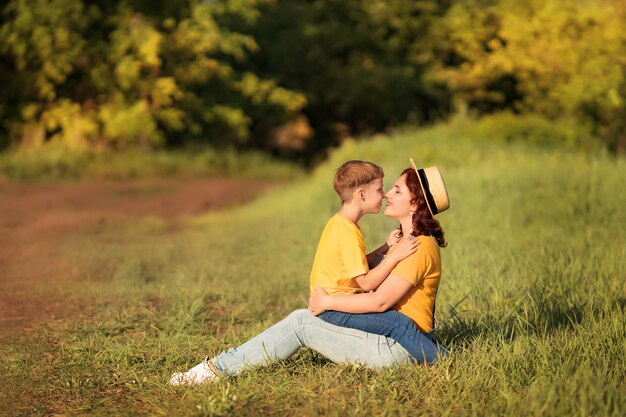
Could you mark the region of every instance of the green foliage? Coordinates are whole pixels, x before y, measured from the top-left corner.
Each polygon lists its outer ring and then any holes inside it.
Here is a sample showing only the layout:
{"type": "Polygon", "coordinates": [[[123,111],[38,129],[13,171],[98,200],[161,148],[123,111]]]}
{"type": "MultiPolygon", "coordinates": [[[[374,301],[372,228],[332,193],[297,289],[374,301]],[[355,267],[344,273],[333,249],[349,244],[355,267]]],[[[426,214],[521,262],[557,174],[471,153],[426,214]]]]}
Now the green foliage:
{"type": "Polygon", "coordinates": [[[382,129],[408,120],[417,123],[431,120],[442,113],[446,98],[441,90],[424,78],[426,71],[434,62],[430,24],[445,10],[438,1],[345,1],[327,0],[311,1],[270,0],[260,2],[261,15],[250,30],[260,46],[261,52],[251,57],[251,63],[257,72],[274,74],[284,86],[304,93],[309,101],[304,111],[316,128],[323,131],[319,138],[318,148],[333,143],[349,134],[382,129]]]}
{"type": "Polygon", "coordinates": [[[574,118],[551,120],[539,114],[529,113],[518,115],[505,111],[486,115],[474,121],[460,114],[451,119],[451,124],[461,130],[468,128],[473,132],[475,141],[488,143],[519,142],[571,151],[577,150],[590,151],[596,151],[601,148],[601,144],[592,132],[592,128],[581,123],[574,118]]]}
{"type": "Polygon", "coordinates": [[[221,13],[237,14],[246,19],[252,18],[251,8],[235,1],[212,4],[191,1],[177,20],[167,15],[145,14],[128,2],[119,1],[109,5],[94,3],[86,5],[79,0],[57,0],[50,2],[11,0],[3,10],[6,20],[0,27],[0,53],[9,65],[0,69],[4,78],[12,78],[11,86],[2,92],[2,103],[16,102],[15,108],[1,107],[4,129],[9,133],[13,143],[25,148],[36,148],[49,141],[69,148],[110,149],[124,150],[133,147],[153,148],[165,143],[182,143],[189,140],[224,146],[231,146],[249,141],[253,120],[264,117],[275,126],[296,116],[307,101],[302,95],[283,88],[274,81],[237,68],[232,64],[245,60],[248,54],[258,49],[253,38],[236,31],[222,30],[215,19],[221,13]]]}
{"type": "Polygon", "coordinates": [[[626,36],[621,27],[626,18],[626,7],[622,0],[533,0],[522,2],[510,0],[387,0],[254,0],[167,0],[151,1],[11,0],[2,4],[0,27],[0,148],[37,148],[50,141],[71,149],[109,150],[149,149],[193,143],[242,149],[262,149],[311,163],[348,137],[382,131],[407,123],[420,125],[440,121],[467,107],[481,115],[504,111],[545,117],[551,120],[581,126],[616,154],[626,150],[626,36]]]}
{"type": "MultiPolygon", "coordinates": [[[[625,228],[614,226],[626,224],[626,195],[618,193],[626,173],[625,160],[611,156],[531,146],[522,139],[497,143],[475,141],[485,133],[479,121],[376,137],[369,141],[347,141],[307,179],[269,194],[239,209],[189,220],[184,230],[173,234],[160,219],[145,219],[75,236],[61,248],[63,258],[76,268],[75,281],[59,290],[41,290],[46,297],[59,297],[77,313],[44,327],[2,338],[0,354],[0,412],[9,415],[89,414],[100,415],[242,415],[379,416],[383,415],[534,416],[621,416],[625,407],[626,327],[624,275],[626,271],[625,228]],[[196,364],[203,356],[240,344],[307,302],[308,271],[323,224],[339,204],[331,185],[333,169],[348,158],[357,157],[375,161],[385,166],[387,187],[408,163],[410,155],[421,165],[440,165],[449,190],[452,206],[440,218],[450,245],[442,251],[444,274],[439,292],[440,338],[453,350],[450,360],[432,367],[408,366],[371,371],[358,366],[336,365],[306,349],[290,360],[206,386],[173,388],[166,384],[170,374],[196,364]]],[[[394,224],[381,216],[368,216],[361,221],[370,248],[380,242],[394,224]]]]}
{"type": "Polygon", "coordinates": [[[626,47],[626,36],[620,25],[626,18],[626,8],[622,1],[611,0],[593,1],[558,0],[522,2],[473,0],[455,2],[443,20],[442,34],[447,42],[441,44],[448,58],[444,61],[438,77],[467,102],[484,109],[508,107],[517,111],[539,113],[553,118],[572,117],[592,126],[610,147],[615,149],[626,144],[623,134],[626,117],[626,63],[623,58],[626,47]]]}
{"type": "Polygon", "coordinates": [[[13,58],[16,75],[21,78],[19,87],[26,87],[27,91],[21,93],[33,99],[40,99],[46,102],[54,101],[58,96],[57,87],[67,81],[68,76],[72,73],[76,60],[86,45],[81,33],[90,21],[84,18],[85,10],[83,3],[78,0],[15,0],[8,3],[2,11],[9,19],[0,29],[0,52],[13,58]]]}

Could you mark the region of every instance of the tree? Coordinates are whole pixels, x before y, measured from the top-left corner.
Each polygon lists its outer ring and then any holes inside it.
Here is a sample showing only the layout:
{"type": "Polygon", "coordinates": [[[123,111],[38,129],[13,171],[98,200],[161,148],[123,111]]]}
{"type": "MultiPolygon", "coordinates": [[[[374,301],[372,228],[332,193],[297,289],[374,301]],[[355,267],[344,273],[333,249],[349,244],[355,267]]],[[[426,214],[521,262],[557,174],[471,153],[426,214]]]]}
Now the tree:
{"type": "Polygon", "coordinates": [[[10,87],[1,92],[3,127],[21,147],[31,148],[53,143],[70,148],[92,149],[107,148],[125,149],[130,146],[150,147],[196,139],[217,145],[242,143],[249,139],[252,119],[261,115],[272,117],[276,124],[295,118],[307,101],[302,95],[285,89],[270,79],[264,79],[249,71],[235,68],[232,63],[243,60],[258,48],[253,38],[235,31],[222,30],[215,18],[222,13],[236,14],[250,20],[255,14],[253,9],[235,0],[209,4],[176,0],[161,3],[181,6],[174,17],[142,12],[146,2],[83,2],[79,0],[11,0],[3,11],[4,19],[0,28],[1,79],[11,79],[10,87]]]}
{"type": "Polygon", "coordinates": [[[259,4],[260,16],[248,29],[259,45],[261,52],[249,57],[254,73],[275,77],[280,84],[305,94],[309,103],[304,112],[318,132],[317,142],[311,144],[310,151],[318,151],[336,143],[342,136],[347,134],[381,130],[408,120],[417,123],[433,120],[447,109],[445,92],[424,76],[434,61],[432,51],[431,25],[445,10],[438,1],[389,0],[385,1],[329,0],[264,0],[259,4]]]}
{"type": "Polygon", "coordinates": [[[593,125],[609,146],[615,149],[626,144],[624,133],[626,114],[626,33],[620,28],[626,19],[626,3],[615,0],[585,1],[571,0],[532,0],[528,2],[474,0],[456,2],[443,20],[443,31],[449,46],[443,48],[440,81],[445,82],[452,92],[472,105],[484,111],[509,107],[519,112],[535,112],[552,118],[572,117],[593,125]]]}

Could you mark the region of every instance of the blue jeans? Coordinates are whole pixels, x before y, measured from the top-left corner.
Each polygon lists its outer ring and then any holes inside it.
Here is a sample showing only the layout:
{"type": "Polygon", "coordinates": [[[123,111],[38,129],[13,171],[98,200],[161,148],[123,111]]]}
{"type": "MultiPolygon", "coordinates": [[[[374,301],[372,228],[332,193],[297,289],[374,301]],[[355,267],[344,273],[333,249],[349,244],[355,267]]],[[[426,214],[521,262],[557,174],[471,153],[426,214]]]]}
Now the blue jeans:
{"type": "Polygon", "coordinates": [[[305,309],[293,311],[284,319],[238,347],[229,349],[219,354],[212,360],[218,371],[228,374],[238,374],[247,368],[267,365],[290,357],[303,347],[311,348],[336,363],[348,362],[361,364],[374,369],[394,365],[412,363],[411,356],[399,343],[390,338],[376,334],[367,333],[360,330],[333,325],[322,320],[305,309]]]}
{"type": "Polygon", "coordinates": [[[370,313],[356,314],[333,311],[327,311],[318,316],[326,322],[388,337],[396,341],[409,352],[412,357],[418,362],[426,364],[431,364],[435,362],[438,357],[447,355],[447,350],[442,346],[436,343],[430,334],[426,334],[419,330],[412,320],[405,315],[395,310],[390,310],[380,313],[370,313]]]}

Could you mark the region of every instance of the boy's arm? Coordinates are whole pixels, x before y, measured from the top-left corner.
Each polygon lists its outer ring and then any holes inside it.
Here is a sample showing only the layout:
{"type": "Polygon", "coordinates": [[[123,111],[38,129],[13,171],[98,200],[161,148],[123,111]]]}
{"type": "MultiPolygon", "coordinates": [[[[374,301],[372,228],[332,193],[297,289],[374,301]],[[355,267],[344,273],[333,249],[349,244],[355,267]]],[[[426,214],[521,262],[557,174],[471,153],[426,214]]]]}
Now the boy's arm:
{"type": "Polygon", "coordinates": [[[401,239],[394,250],[380,262],[377,266],[366,273],[355,278],[356,281],[361,288],[366,291],[376,290],[384,280],[388,277],[391,272],[399,262],[417,251],[419,243],[419,239],[409,238],[406,237],[401,239]]]}
{"type": "Polygon", "coordinates": [[[389,244],[385,243],[375,250],[366,255],[367,263],[369,268],[372,269],[376,266],[379,260],[387,253],[389,249],[389,244]]]}

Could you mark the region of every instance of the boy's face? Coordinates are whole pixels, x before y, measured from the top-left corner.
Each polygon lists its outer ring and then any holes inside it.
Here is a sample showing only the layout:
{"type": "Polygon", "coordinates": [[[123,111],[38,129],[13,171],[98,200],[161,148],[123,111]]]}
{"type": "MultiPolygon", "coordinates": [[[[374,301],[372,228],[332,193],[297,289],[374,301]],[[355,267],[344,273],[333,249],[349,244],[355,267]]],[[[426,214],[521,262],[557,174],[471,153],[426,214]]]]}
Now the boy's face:
{"type": "Polygon", "coordinates": [[[364,192],[363,211],[366,213],[370,213],[372,214],[379,213],[381,208],[383,199],[385,196],[383,190],[383,178],[379,178],[374,180],[364,187],[364,192]]]}

